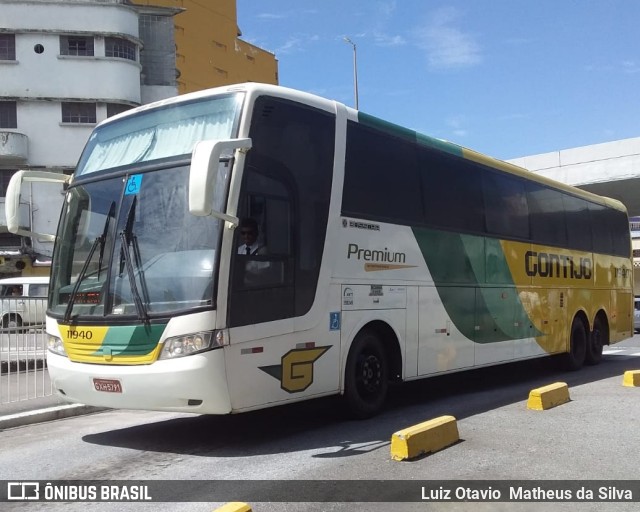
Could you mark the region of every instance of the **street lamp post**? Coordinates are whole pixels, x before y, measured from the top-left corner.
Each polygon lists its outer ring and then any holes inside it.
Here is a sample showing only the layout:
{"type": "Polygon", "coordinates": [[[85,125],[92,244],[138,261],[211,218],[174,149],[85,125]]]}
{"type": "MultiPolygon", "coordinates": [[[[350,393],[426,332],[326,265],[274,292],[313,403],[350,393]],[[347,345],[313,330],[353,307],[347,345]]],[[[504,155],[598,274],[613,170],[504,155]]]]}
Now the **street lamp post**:
{"type": "Polygon", "coordinates": [[[344,40],[352,46],[353,50],[353,64],[354,82],[355,110],[358,110],[359,106],[358,95],[358,88],[357,65],[357,55],[356,44],[352,40],[347,37],[344,37],[344,40]]]}

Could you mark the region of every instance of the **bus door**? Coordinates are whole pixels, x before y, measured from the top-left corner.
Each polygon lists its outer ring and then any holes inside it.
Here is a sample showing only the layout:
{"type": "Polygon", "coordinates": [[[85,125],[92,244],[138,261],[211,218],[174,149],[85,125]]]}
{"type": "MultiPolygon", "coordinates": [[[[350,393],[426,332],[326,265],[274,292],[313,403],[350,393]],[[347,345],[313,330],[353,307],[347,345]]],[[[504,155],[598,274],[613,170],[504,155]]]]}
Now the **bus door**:
{"type": "Polygon", "coordinates": [[[313,307],[318,297],[320,304],[327,304],[328,284],[319,282],[327,225],[333,168],[333,152],[335,133],[335,115],[281,99],[261,97],[256,100],[251,131],[252,149],[248,152],[236,211],[241,224],[235,229],[230,266],[227,311],[230,345],[226,351],[227,371],[233,410],[244,410],[270,403],[284,402],[332,392],[338,390],[339,332],[332,333],[326,311],[313,307]],[[245,236],[257,226],[256,238],[245,236]]]}

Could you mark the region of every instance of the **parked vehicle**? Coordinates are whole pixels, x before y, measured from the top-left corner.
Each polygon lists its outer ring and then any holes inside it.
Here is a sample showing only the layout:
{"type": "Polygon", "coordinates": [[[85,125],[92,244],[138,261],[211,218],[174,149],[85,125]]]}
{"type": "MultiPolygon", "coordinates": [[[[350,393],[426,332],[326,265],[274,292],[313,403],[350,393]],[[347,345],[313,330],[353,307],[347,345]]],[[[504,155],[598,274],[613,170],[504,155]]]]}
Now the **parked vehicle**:
{"type": "Polygon", "coordinates": [[[49,283],[49,277],[19,277],[15,278],[0,279],[0,312],[1,324],[3,328],[16,328],[29,325],[44,325],[49,283]]]}
{"type": "Polygon", "coordinates": [[[635,332],[640,332],[640,297],[635,297],[634,306],[634,328],[635,332]]]}

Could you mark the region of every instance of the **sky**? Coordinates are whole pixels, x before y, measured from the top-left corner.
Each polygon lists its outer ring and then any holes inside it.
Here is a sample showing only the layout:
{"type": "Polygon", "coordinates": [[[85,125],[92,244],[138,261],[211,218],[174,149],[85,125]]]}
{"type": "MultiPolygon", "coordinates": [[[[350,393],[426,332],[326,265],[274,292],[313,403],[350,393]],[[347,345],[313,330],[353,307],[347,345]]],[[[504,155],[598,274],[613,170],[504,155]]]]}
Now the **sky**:
{"type": "Polygon", "coordinates": [[[355,106],[353,48],[344,38],[348,37],[356,46],[359,110],[411,129],[467,147],[502,160],[640,136],[640,1],[628,0],[237,0],[238,23],[244,40],[276,54],[280,85],[309,92],[355,106]]]}

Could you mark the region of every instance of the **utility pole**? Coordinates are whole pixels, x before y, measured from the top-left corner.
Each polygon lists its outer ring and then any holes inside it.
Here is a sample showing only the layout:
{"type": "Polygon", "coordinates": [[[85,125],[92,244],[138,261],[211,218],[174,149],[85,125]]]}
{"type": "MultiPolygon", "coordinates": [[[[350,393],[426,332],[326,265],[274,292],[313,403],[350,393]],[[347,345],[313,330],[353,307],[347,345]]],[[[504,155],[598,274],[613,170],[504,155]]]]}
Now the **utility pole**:
{"type": "Polygon", "coordinates": [[[358,93],[358,88],[357,65],[357,53],[356,44],[352,40],[345,36],[344,40],[352,46],[353,50],[353,65],[354,85],[355,107],[357,111],[359,108],[358,93]]]}

